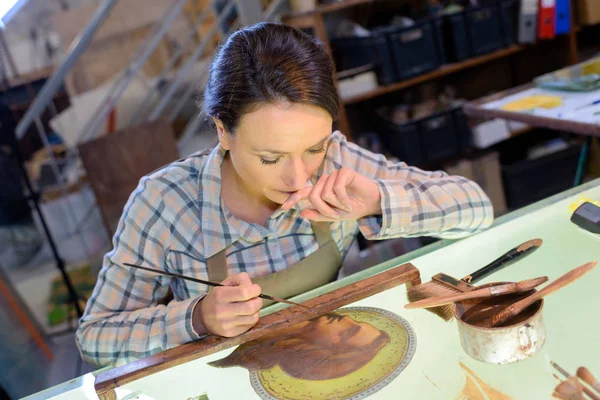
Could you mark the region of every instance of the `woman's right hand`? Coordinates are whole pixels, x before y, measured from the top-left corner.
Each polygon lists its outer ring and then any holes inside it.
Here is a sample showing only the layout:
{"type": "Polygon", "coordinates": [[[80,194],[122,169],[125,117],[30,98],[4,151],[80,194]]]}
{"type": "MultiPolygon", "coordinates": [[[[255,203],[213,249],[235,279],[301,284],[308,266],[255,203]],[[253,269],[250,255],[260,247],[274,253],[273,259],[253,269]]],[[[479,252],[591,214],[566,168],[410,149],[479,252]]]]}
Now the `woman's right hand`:
{"type": "Polygon", "coordinates": [[[252,283],[246,272],[230,276],[221,283],[227,286],[213,288],[199,303],[195,308],[193,318],[194,329],[199,333],[205,332],[226,337],[236,336],[246,331],[255,325],[259,318],[259,312],[262,306],[262,299],[258,297],[261,292],[260,286],[252,283]]]}

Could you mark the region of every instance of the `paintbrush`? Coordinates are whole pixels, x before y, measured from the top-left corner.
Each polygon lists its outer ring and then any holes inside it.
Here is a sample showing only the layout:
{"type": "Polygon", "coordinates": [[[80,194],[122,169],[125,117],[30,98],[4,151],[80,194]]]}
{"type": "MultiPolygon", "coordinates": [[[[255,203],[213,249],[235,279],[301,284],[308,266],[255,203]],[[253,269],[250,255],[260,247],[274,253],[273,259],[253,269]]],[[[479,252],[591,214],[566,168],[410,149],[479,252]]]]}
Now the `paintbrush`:
{"type": "Polygon", "coordinates": [[[546,296],[551,294],[561,289],[577,280],[592,269],[596,267],[597,262],[593,261],[580,266],[568,272],[555,280],[540,290],[523,299],[512,304],[488,318],[478,326],[489,328],[498,326],[508,321],[516,316],[533,304],[546,296]]]}
{"type": "Polygon", "coordinates": [[[559,384],[554,390],[553,397],[564,400],[585,400],[583,396],[583,385],[578,381],[576,377],[570,377],[559,384]]]}
{"type": "MultiPolygon", "coordinates": [[[[227,286],[222,284],[203,280],[187,276],[169,272],[161,270],[148,267],[141,266],[129,263],[122,263],[127,266],[144,270],[181,279],[203,284],[209,286],[216,287],[220,287],[227,286]]],[[[290,301],[280,298],[261,293],[258,297],[264,299],[288,304],[302,307],[307,309],[309,308],[301,304],[290,301]]]]}
{"type": "MultiPolygon", "coordinates": [[[[574,377],[570,374],[556,363],[550,360],[550,364],[559,372],[568,379],[574,377]]],[[[583,392],[589,397],[593,400],[600,400],[600,397],[596,396],[591,390],[586,387],[582,385],[583,387],[583,392]]],[[[575,379],[577,379],[576,376],[575,379]]]]}
{"type": "Polygon", "coordinates": [[[448,304],[453,304],[462,301],[474,299],[481,299],[509,294],[526,292],[534,288],[547,281],[549,277],[540,277],[518,282],[503,283],[476,289],[466,292],[445,296],[435,297],[421,300],[405,305],[406,309],[428,308],[442,306],[448,304]]]}
{"type": "Polygon", "coordinates": [[[579,367],[576,373],[578,377],[588,384],[593,388],[600,394],[600,381],[596,380],[596,379],[587,368],[583,367],[579,367]]]}
{"type": "MultiPolygon", "coordinates": [[[[523,243],[519,246],[512,249],[503,255],[482,268],[459,280],[443,273],[439,273],[432,277],[432,281],[409,288],[407,295],[409,302],[413,302],[433,297],[445,296],[460,293],[467,292],[476,288],[470,284],[481,280],[493,273],[499,271],[531,254],[542,245],[542,239],[534,239],[523,243]]],[[[454,316],[453,309],[453,304],[448,304],[440,307],[428,308],[427,310],[434,313],[447,321],[452,320],[454,316]]]]}

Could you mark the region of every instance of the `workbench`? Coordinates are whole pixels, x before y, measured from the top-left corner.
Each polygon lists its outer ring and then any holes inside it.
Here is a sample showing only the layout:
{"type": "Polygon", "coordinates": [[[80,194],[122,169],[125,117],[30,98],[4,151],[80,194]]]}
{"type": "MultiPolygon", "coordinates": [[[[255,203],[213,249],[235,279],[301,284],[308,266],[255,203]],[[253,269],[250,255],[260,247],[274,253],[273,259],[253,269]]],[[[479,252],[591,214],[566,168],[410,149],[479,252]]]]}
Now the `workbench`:
{"type": "MultiPolygon", "coordinates": [[[[600,307],[600,268],[596,268],[576,282],[545,299],[543,314],[547,335],[545,346],[533,357],[517,363],[505,365],[484,364],[473,359],[464,352],[460,344],[456,322],[446,322],[425,310],[406,310],[406,285],[397,286],[349,305],[381,308],[399,315],[409,323],[416,335],[416,351],[411,361],[397,377],[370,397],[374,399],[436,399],[481,398],[465,396],[463,389],[467,379],[479,380],[507,397],[484,397],[499,399],[549,399],[558,382],[549,361],[554,361],[573,374],[579,366],[585,366],[596,375],[600,375],[600,324],[597,311],[600,307]]],[[[543,239],[541,248],[526,258],[487,278],[483,283],[494,281],[517,281],[545,275],[552,281],[569,270],[592,260],[600,260],[600,237],[582,230],[569,221],[575,206],[585,198],[595,201],[600,200],[600,178],[508,214],[496,220],[491,228],[479,234],[457,241],[443,240],[296,297],[294,301],[302,301],[370,277],[409,262],[418,268],[423,282],[427,282],[435,273],[444,272],[458,278],[470,274],[517,245],[534,238],[543,239]]],[[[222,359],[234,349],[227,349],[147,376],[115,388],[118,399],[187,399],[206,393],[210,400],[259,399],[252,387],[247,370],[239,367],[223,369],[208,366],[207,362],[222,359]]],[[[60,399],[97,399],[94,384],[96,371],[30,397],[30,400],[53,398],[60,399]]],[[[274,305],[262,311],[267,315],[286,306],[274,305]]]]}
{"type": "Polygon", "coordinates": [[[574,186],[581,184],[584,176],[585,167],[590,149],[600,136],[600,89],[586,92],[577,92],[550,90],[536,87],[532,82],[511,89],[490,95],[468,103],[464,107],[464,111],[468,116],[486,119],[498,118],[509,121],[524,123],[532,127],[546,128],[585,136],[585,141],[582,148],[576,176],[574,182],[574,186]],[[525,110],[505,109],[506,105],[525,98],[530,98],[537,96],[560,97],[561,105],[554,107],[539,107],[525,110]]]}

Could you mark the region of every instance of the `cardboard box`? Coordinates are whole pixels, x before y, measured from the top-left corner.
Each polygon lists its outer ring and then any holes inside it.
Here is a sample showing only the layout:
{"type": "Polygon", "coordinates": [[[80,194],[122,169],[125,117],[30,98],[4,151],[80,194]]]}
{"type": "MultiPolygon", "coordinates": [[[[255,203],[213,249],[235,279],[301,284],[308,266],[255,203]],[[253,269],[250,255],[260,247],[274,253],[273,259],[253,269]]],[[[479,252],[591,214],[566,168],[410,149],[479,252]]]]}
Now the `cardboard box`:
{"type": "Polygon", "coordinates": [[[577,9],[578,21],[580,25],[591,25],[595,24],[600,23],[600,5],[598,0],[578,0],[576,4],[577,4],[577,9]]]}
{"type": "Polygon", "coordinates": [[[448,165],[445,169],[448,174],[453,175],[458,175],[470,179],[478,184],[488,196],[492,202],[496,216],[505,213],[507,209],[499,159],[499,154],[495,151],[473,159],[464,159],[453,165],[448,165]]]}

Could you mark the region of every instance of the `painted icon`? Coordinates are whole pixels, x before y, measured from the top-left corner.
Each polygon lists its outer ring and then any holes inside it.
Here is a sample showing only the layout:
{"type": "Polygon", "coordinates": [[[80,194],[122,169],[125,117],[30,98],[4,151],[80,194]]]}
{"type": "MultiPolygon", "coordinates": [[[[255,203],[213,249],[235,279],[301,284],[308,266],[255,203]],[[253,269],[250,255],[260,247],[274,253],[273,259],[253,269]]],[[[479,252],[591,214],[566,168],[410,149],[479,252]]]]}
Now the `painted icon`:
{"type": "Polygon", "coordinates": [[[390,383],[409,363],[414,353],[416,344],[414,333],[408,323],[397,315],[382,309],[362,307],[341,309],[308,321],[294,325],[284,330],[241,345],[228,356],[210,364],[216,368],[241,367],[249,369],[252,386],[262,399],[277,400],[293,400],[311,398],[342,399],[362,399],[390,383]]]}

